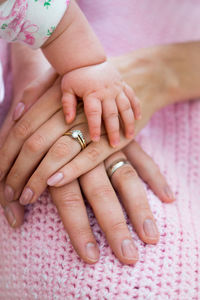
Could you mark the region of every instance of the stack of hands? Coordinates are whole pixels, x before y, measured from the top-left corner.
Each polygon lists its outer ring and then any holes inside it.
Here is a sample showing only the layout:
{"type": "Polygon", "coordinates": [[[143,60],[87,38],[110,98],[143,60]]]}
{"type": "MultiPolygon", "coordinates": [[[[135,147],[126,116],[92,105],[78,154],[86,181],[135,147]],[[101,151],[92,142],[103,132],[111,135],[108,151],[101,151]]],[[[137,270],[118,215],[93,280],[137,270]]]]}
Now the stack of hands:
{"type": "MultiPolygon", "coordinates": [[[[10,225],[15,228],[23,224],[24,205],[34,203],[48,185],[53,200],[57,208],[65,228],[78,255],[87,263],[95,263],[99,257],[99,252],[97,244],[90,227],[82,192],[92,208],[100,226],[104,232],[111,248],[120,261],[127,264],[135,263],[138,259],[138,252],[127,226],[120,203],[116,194],[117,192],[138,236],[146,243],[155,244],[159,241],[159,232],[148,202],[143,184],[141,179],[147,183],[155,194],[164,202],[173,202],[174,198],[172,191],[156,165],[135,141],[126,140],[121,130],[119,146],[111,148],[103,127],[99,142],[92,142],[90,138],[87,121],[81,107],[74,122],[70,124],[66,124],[62,109],[60,84],[61,79],[48,65],[39,51],[30,59],[30,50],[21,45],[14,45],[12,55],[14,78],[14,97],[13,104],[1,130],[0,135],[1,146],[0,151],[0,202],[10,225]],[[69,130],[82,130],[88,146],[82,152],[79,143],[69,136],[62,135],[69,130]],[[109,177],[107,171],[115,162],[124,160],[131,162],[119,168],[109,177]],[[20,47],[24,47],[24,58],[19,62],[18,55],[20,47]],[[41,70],[45,71],[40,78],[41,70]],[[18,71],[23,70],[19,75],[18,71]],[[24,64],[25,68],[20,67],[24,64]]],[[[157,110],[173,101],[177,101],[182,96],[178,88],[174,88],[174,81],[168,78],[169,71],[173,72],[169,65],[158,59],[157,53],[164,51],[160,47],[129,54],[112,60],[111,61],[118,69],[124,79],[135,91],[141,101],[142,119],[137,121],[135,125],[135,133],[139,132],[157,110]],[[158,64],[155,69],[155,60],[158,64]]]]}

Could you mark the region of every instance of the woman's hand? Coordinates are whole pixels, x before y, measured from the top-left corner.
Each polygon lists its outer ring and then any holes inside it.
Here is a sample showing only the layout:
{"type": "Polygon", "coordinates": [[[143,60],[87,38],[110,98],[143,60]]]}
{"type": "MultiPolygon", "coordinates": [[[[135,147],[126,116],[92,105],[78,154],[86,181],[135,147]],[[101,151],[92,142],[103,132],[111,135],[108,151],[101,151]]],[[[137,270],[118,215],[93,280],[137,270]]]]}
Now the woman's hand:
{"type": "MultiPolygon", "coordinates": [[[[87,134],[85,124],[79,124],[85,122],[83,116],[76,120],[75,123],[65,127],[62,116],[60,99],[61,95],[60,88],[60,82],[58,78],[53,86],[44,94],[40,98],[31,108],[13,127],[4,144],[0,150],[0,178],[3,179],[8,173],[6,184],[6,196],[8,200],[18,199],[24,185],[42,158],[47,152],[50,147],[57,141],[40,165],[39,169],[33,175],[26,186],[24,203],[28,203],[27,195],[29,194],[29,198],[35,194],[35,199],[44,189],[47,183],[58,186],[68,183],[96,166],[100,163],[112,153],[124,147],[129,141],[122,136],[120,146],[115,149],[110,148],[106,136],[102,136],[100,143],[90,143],[85,150],[78,155],[80,148],[75,147],[72,153],[69,149],[71,143],[69,137],[61,137],[65,131],[78,124],[77,129],[81,129],[87,134]],[[47,179],[60,168],[58,174],[52,178],[47,179]],[[15,163],[11,170],[11,165],[15,160],[15,163]],[[54,180],[61,178],[59,183],[54,180]],[[60,163],[55,163],[56,158],[60,163]],[[67,152],[64,153],[63,146],[67,152]],[[38,173],[43,175],[38,177],[38,173]],[[47,165],[52,167],[46,167],[47,165]]],[[[160,82],[160,76],[167,73],[160,67],[153,69],[151,64],[155,65],[155,56],[149,57],[146,66],[144,60],[148,53],[144,51],[143,56],[133,55],[128,55],[114,61],[115,65],[119,68],[124,77],[135,89],[141,100],[142,108],[142,120],[136,123],[136,132],[142,129],[156,110],[169,97],[170,83],[166,83],[165,90],[163,87],[163,80],[160,82]],[[125,66],[129,65],[129,69],[122,69],[120,62],[125,66]],[[150,80],[153,73],[155,81],[150,80]],[[159,93],[162,85],[163,95],[159,93]],[[132,74],[127,73],[133,68],[132,74]],[[130,81],[133,77],[133,82],[130,81]],[[144,82],[142,87],[143,77],[144,82]]],[[[87,142],[91,142],[88,137],[87,142]]]]}
{"type": "MultiPolygon", "coordinates": [[[[133,166],[128,164],[118,168],[109,180],[106,170],[117,160],[127,159],[126,155],[121,152],[117,152],[109,157],[106,161],[87,173],[80,177],[80,183],[82,190],[93,210],[99,224],[104,233],[109,244],[118,259],[122,262],[128,264],[136,263],[138,259],[138,252],[130,233],[118,198],[113,188],[114,187],[117,192],[135,230],[141,240],[149,244],[156,244],[159,239],[159,231],[150,208],[143,185],[137,173],[142,175],[142,177],[163,202],[171,202],[175,199],[165,179],[161,174],[157,166],[148,155],[144,153],[137,143],[132,142],[127,150],[129,160],[133,162],[133,166]],[[139,164],[135,162],[139,160],[139,164]]],[[[53,200],[56,205],[65,228],[75,249],[80,257],[87,263],[93,263],[97,261],[99,257],[99,252],[98,247],[90,226],[85,205],[78,182],[76,180],[59,188],[50,187],[50,190],[53,200]]]]}

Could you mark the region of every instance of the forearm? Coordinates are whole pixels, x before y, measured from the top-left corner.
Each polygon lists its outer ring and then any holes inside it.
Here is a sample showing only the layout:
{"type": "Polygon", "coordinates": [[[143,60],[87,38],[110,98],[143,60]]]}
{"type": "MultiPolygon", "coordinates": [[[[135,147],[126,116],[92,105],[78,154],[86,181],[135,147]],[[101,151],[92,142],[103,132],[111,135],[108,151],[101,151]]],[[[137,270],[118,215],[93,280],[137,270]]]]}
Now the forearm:
{"type": "MultiPolygon", "coordinates": [[[[171,75],[171,92],[169,88],[169,96],[167,100],[162,106],[165,106],[171,103],[176,102],[192,99],[200,98],[200,42],[187,42],[189,43],[176,44],[167,46],[163,46],[158,49],[159,53],[159,58],[164,65],[169,66],[171,75]]],[[[166,75],[166,81],[167,79],[167,73],[166,75]]],[[[168,80],[170,81],[170,77],[168,80]]]]}
{"type": "Polygon", "coordinates": [[[62,75],[72,70],[86,66],[98,64],[104,62],[106,58],[104,51],[98,39],[81,11],[75,1],[71,0],[69,7],[61,21],[54,32],[44,45],[42,48],[43,53],[58,73],[62,75]]]}
{"type": "Polygon", "coordinates": [[[150,48],[138,50],[128,54],[123,61],[119,58],[115,58],[112,60],[119,70],[128,84],[132,86],[138,96],[141,100],[141,105],[147,107],[147,103],[153,111],[159,110],[159,109],[172,103],[192,99],[200,98],[200,42],[186,42],[188,43],[173,44],[169,45],[157,46],[150,48]],[[153,99],[151,99],[151,95],[154,95],[153,99]]]}

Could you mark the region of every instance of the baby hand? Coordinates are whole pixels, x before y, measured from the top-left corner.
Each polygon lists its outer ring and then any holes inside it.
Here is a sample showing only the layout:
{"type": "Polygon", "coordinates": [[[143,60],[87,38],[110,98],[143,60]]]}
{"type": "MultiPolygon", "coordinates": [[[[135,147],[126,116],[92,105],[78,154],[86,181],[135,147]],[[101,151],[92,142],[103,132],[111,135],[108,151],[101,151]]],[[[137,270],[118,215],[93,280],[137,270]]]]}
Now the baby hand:
{"type": "Polygon", "coordinates": [[[120,139],[119,130],[119,115],[123,123],[126,137],[129,138],[133,138],[134,134],[134,120],[140,118],[140,104],[132,89],[124,82],[116,69],[108,62],[104,62],[104,63],[81,68],[72,71],[64,75],[62,81],[62,89],[63,95],[62,100],[64,113],[67,123],[71,122],[75,119],[77,101],[76,96],[82,98],[84,103],[84,109],[88,122],[90,136],[93,141],[97,141],[100,139],[101,123],[101,118],[103,118],[110,143],[115,148],[119,143],[120,139]]]}

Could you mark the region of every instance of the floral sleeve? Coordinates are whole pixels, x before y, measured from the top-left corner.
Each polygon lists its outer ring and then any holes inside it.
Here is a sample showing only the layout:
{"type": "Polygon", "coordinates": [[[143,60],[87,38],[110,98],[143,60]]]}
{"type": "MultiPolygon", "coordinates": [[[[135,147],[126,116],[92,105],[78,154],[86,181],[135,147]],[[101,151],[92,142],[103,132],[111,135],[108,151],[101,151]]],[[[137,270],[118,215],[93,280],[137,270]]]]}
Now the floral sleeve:
{"type": "Polygon", "coordinates": [[[36,49],[42,46],[45,42],[51,35],[60,21],[64,14],[68,6],[70,0],[8,0],[0,5],[0,37],[10,42],[19,41],[23,42],[30,46],[31,48],[36,49]]]}

